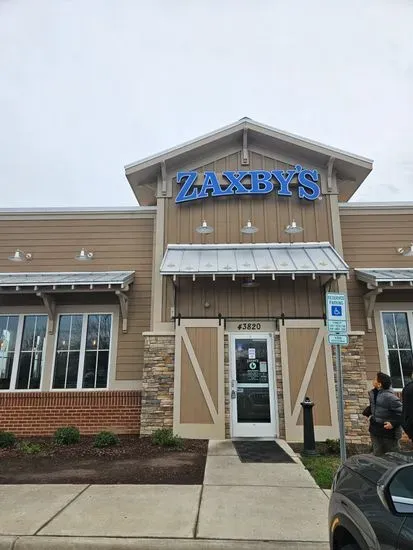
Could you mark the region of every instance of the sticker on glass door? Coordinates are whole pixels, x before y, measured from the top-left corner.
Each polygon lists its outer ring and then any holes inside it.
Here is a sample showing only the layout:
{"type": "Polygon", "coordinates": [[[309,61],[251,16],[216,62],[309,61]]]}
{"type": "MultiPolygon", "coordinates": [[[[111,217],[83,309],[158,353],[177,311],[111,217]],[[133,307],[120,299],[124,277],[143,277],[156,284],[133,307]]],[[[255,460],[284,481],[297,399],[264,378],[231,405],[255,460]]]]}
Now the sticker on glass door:
{"type": "Polygon", "coordinates": [[[272,340],[270,335],[243,335],[242,337],[233,335],[231,339],[231,403],[232,437],[275,437],[276,433],[275,402],[275,390],[273,376],[272,353],[272,340]]]}

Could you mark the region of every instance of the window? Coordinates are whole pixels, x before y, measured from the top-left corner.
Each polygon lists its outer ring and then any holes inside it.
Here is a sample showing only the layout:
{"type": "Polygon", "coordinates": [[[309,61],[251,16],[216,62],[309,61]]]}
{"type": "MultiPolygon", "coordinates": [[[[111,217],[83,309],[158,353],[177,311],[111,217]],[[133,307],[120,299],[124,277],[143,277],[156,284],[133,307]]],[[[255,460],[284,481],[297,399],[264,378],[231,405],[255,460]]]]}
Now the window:
{"type": "Polygon", "coordinates": [[[53,389],[107,388],[108,379],[112,318],[112,314],[61,314],[59,320],[59,325],[57,339],[53,383],[53,389]]]}
{"type": "Polygon", "coordinates": [[[47,315],[0,315],[0,390],[20,389],[24,390],[31,389],[39,389],[43,368],[45,343],[46,339],[47,315]]]}
{"type": "Polygon", "coordinates": [[[14,360],[16,343],[17,329],[19,320],[19,316],[0,316],[0,388],[1,390],[10,388],[12,371],[14,360]]]}
{"type": "Polygon", "coordinates": [[[406,378],[410,376],[413,370],[412,334],[413,320],[413,311],[404,311],[400,312],[382,312],[382,317],[386,354],[389,373],[392,379],[392,384],[395,389],[400,389],[404,387],[406,378]]]}

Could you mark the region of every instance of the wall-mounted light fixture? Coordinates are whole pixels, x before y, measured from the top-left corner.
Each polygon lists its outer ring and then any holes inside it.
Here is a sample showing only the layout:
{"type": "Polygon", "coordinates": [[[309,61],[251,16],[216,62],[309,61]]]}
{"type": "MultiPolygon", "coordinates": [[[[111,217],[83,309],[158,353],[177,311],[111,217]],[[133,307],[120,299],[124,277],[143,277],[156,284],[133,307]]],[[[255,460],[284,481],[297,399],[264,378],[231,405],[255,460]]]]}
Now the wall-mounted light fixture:
{"type": "Polygon", "coordinates": [[[209,234],[213,232],[214,231],[213,227],[208,225],[206,221],[207,220],[203,220],[202,224],[196,228],[196,232],[200,233],[201,234],[209,234]]]}
{"type": "Polygon", "coordinates": [[[11,255],[7,258],[11,261],[18,262],[24,262],[29,261],[33,258],[31,253],[25,253],[21,250],[20,249],[16,249],[16,251],[11,255]]]}
{"type": "Polygon", "coordinates": [[[295,234],[303,232],[303,227],[297,225],[296,221],[294,220],[292,220],[291,224],[287,225],[285,229],[284,230],[285,233],[290,234],[295,234]]]}
{"type": "Polygon", "coordinates": [[[75,256],[75,259],[79,261],[89,261],[93,259],[94,255],[92,252],[88,252],[84,249],[86,248],[82,248],[79,253],[75,256]]]}
{"type": "Polygon", "coordinates": [[[413,241],[408,247],[404,248],[398,248],[397,251],[400,254],[407,257],[413,256],[413,241]]]}
{"type": "Polygon", "coordinates": [[[258,230],[258,228],[252,224],[250,220],[248,220],[246,225],[244,225],[241,229],[241,233],[248,234],[253,234],[257,232],[258,230]]]}
{"type": "Polygon", "coordinates": [[[255,278],[251,277],[248,277],[244,279],[241,286],[244,288],[255,288],[259,286],[259,282],[256,281],[255,278]]]}

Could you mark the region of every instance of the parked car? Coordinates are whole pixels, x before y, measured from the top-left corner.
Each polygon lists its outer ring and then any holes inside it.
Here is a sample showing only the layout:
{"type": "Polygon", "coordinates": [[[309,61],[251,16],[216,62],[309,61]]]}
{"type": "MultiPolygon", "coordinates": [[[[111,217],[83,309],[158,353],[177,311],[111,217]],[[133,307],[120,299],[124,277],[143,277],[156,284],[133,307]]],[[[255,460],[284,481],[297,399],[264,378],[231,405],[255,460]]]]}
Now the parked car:
{"type": "Polygon", "coordinates": [[[413,452],[387,453],[384,457],[376,457],[372,455],[360,455],[350,458],[339,468],[334,479],[329,507],[330,550],[413,550],[413,452]]]}

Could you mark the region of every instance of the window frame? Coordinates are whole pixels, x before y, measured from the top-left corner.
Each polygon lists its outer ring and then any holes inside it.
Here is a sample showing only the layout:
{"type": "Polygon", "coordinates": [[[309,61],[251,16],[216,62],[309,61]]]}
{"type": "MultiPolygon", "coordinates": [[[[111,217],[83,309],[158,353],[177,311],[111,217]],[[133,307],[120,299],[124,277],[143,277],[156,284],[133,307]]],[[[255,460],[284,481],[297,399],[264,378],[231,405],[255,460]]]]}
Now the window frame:
{"type": "Polygon", "coordinates": [[[49,337],[49,320],[47,313],[35,311],[25,312],[11,312],[13,311],[4,312],[0,310],[0,317],[18,317],[18,323],[16,333],[16,341],[9,388],[0,390],[0,395],[9,392],[17,392],[21,393],[28,392],[41,392],[42,388],[43,380],[45,373],[48,339],[49,337]],[[47,318],[45,335],[43,345],[42,356],[41,373],[39,385],[39,388],[16,388],[17,374],[20,357],[25,316],[42,316],[47,318]]]}
{"type": "Polygon", "coordinates": [[[114,312],[105,310],[101,311],[90,310],[82,311],[74,310],[72,311],[60,311],[57,316],[56,321],[56,328],[54,336],[53,349],[53,354],[50,377],[50,386],[49,390],[53,392],[103,391],[107,391],[111,385],[113,346],[116,345],[114,332],[115,328],[115,316],[114,312]],[[108,354],[108,361],[107,382],[105,387],[84,388],[82,385],[84,371],[84,367],[86,348],[86,343],[88,319],[88,315],[109,315],[111,318],[111,323],[110,340],[108,354]],[[77,376],[77,384],[75,388],[53,388],[54,379],[56,356],[60,323],[60,318],[65,315],[75,316],[76,315],[82,316],[82,331],[81,336],[79,366],[77,376]]]}
{"type": "MultiPolygon", "coordinates": [[[[376,326],[380,328],[380,341],[378,341],[379,353],[381,365],[383,370],[390,376],[389,359],[389,352],[386,334],[385,334],[383,314],[388,313],[402,313],[406,314],[412,353],[413,351],[413,304],[408,304],[408,307],[400,308],[400,303],[393,307],[393,304],[386,304],[386,308],[382,307],[377,311],[379,318],[379,325],[376,317],[376,326]],[[383,364],[386,368],[383,369],[383,364]]],[[[394,391],[401,392],[404,388],[393,387],[394,391]]],[[[397,348],[397,351],[403,350],[405,348],[397,348]]],[[[401,370],[401,375],[403,378],[403,374],[401,370]]]]}

